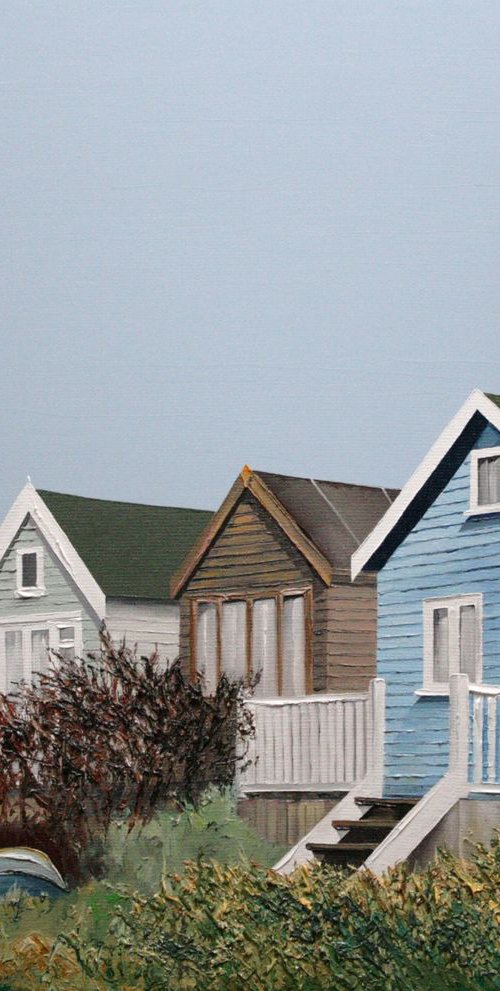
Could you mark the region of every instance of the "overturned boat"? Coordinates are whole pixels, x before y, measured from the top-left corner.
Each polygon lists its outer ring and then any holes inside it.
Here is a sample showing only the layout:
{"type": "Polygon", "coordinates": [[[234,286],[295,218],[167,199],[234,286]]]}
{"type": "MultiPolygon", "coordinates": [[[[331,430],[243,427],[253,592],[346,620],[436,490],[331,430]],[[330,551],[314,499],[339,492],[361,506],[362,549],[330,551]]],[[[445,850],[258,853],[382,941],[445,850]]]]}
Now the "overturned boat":
{"type": "Polygon", "coordinates": [[[0,848],[0,897],[14,887],[33,895],[47,895],[54,897],[66,892],[68,888],[61,875],[48,856],[40,850],[27,847],[0,848]]]}

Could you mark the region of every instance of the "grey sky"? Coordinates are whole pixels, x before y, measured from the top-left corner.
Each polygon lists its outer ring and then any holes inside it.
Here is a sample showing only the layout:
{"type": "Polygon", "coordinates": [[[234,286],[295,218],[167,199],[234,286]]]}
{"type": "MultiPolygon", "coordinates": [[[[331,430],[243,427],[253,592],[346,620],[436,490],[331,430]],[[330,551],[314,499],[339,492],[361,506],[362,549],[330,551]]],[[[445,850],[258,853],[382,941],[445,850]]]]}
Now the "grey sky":
{"type": "Polygon", "coordinates": [[[242,465],[300,475],[390,485],[402,483],[473,386],[500,391],[500,6],[497,0],[396,0],[202,0],[78,0],[10,0],[0,12],[1,187],[2,193],[0,306],[2,314],[0,512],[5,512],[29,472],[36,485],[80,494],[177,505],[216,507],[242,465]]]}

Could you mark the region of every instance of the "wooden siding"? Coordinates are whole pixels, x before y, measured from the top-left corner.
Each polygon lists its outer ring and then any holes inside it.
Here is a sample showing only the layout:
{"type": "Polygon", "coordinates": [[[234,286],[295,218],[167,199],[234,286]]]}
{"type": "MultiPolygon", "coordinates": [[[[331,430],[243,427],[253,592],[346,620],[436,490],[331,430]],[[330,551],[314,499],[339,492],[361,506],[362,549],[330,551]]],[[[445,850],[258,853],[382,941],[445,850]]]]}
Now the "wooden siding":
{"type": "Polygon", "coordinates": [[[376,675],[376,587],[367,585],[343,584],[321,589],[316,598],[315,609],[315,650],[316,666],[320,670],[323,683],[327,692],[351,692],[366,691],[370,680],[376,675]]]}
{"type": "MultiPolygon", "coordinates": [[[[180,604],[180,655],[186,669],[189,669],[191,652],[190,647],[191,630],[190,613],[190,600],[210,594],[245,594],[249,592],[264,592],[283,588],[310,587],[315,591],[323,586],[313,570],[300,553],[250,493],[245,492],[229,518],[226,525],[188,582],[180,604]]],[[[324,691],[324,681],[315,677],[315,689],[324,691]]]]}
{"type": "Polygon", "coordinates": [[[124,636],[129,647],[137,644],[138,653],[150,655],[157,646],[162,661],[171,662],[179,655],[179,603],[161,603],[123,599],[107,599],[107,623],[109,631],[114,639],[121,640],[124,636]]]}
{"type": "Polygon", "coordinates": [[[206,555],[189,581],[188,588],[189,593],[239,591],[243,588],[255,590],[292,586],[299,581],[311,582],[314,574],[309,564],[252,496],[248,493],[240,500],[222,532],[206,555]]]}
{"type": "MultiPolygon", "coordinates": [[[[414,693],[423,686],[423,601],[428,598],[483,593],[483,682],[500,684],[500,514],[468,517],[470,482],[470,453],[437,499],[379,573],[377,673],[387,681],[387,715],[385,750],[386,793],[391,794],[406,793],[423,794],[447,771],[449,751],[448,702],[446,698],[421,698],[414,693]]],[[[476,448],[500,445],[500,433],[488,425],[476,443],[476,448]]]]}
{"type": "Polygon", "coordinates": [[[44,540],[31,517],[28,517],[0,564],[0,619],[12,618],[17,622],[23,622],[23,616],[43,615],[50,613],[66,612],[80,610],[82,619],[83,650],[95,650],[98,646],[98,621],[91,613],[85,599],[64,570],[44,540]],[[17,580],[16,574],[17,566],[16,553],[18,549],[27,549],[36,546],[42,546],[44,554],[44,582],[46,589],[46,594],[40,597],[22,598],[15,595],[17,580]]]}
{"type": "Polygon", "coordinates": [[[187,671],[190,659],[190,599],[212,594],[244,594],[259,591],[310,586],[313,598],[312,643],[313,665],[313,690],[317,692],[364,691],[375,672],[375,656],[376,592],[373,578],[363,575],[359,584],[338,584],[330,588],[326,587],[300,553],[250,493],[244,493],[224,528],[187,584],[180,606],[180,654],[187,671]]]}
{"type": "Polygon", "coordinates": [[[304,836],[328,813],[333,810],[340,798],[332,795],[325,798],[315,797],[289,797],[259,796],[242,798],[238,803],[238,815],[250,824],[261,838],[270,843],[282,844],[287,848],[296,843],[304,836]]]}

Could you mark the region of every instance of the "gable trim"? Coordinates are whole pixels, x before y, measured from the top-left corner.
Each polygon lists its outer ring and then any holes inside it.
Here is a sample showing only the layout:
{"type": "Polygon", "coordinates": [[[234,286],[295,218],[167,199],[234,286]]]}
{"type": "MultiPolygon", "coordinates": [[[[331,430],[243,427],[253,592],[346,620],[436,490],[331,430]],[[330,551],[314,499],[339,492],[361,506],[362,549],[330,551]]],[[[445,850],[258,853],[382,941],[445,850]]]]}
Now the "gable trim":
{"type": "Polygon", "coordinates": [[[479,414],[500,431],[500,409],[480,389],[475,389],[445,428],[386,513],[351,558],[351,579],[354,580],[360,572],[369,564],[370,560],[399,522],[415,498],[454,445],[475,414],[479,414]]]}
{"type": "Polygon", "coordinates": [[[333,568],[325,557],[305,534],[282,504],[258,475],[245,465],[224,501],[185,559],[179,570],[173,575],[170,587],[171,596],[176,599],[220,532],[244,492],[248,490],[271,517],[317,573],[326,585],[330,585],[333,577],[333,568]]]}
{"type": "Polygon", "coordinates": [[[27,516],[31,516],[37,528],[64,569],[70,576],[100,621],[104,621],[106,613],[106,600],[105,595],[86,565],[31,482],[28,482],[17,497],[0,527],[0,561],[2,561],[11,544],[27,516]]]}

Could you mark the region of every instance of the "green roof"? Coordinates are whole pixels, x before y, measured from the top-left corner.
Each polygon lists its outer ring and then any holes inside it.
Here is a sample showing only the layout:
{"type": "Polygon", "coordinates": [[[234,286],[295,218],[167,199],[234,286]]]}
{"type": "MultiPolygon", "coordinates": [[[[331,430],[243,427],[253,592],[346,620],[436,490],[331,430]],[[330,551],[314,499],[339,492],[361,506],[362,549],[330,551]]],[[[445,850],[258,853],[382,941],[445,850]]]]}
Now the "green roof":
{"type": "Polygon", "coordinates": [[[500,408],[500,395],[486,393],[487,397],[488,398],[496,405],[500,408]]]}
{"type": "Polygon", "coordinates": [[[155,506],[96,499],[41,490],[37,491],[106,595],[113,597],[164,599],[169,598],[169,584],[172,574],[179,566],[194,542],[213,515],[211,511],[155,506]]]}

